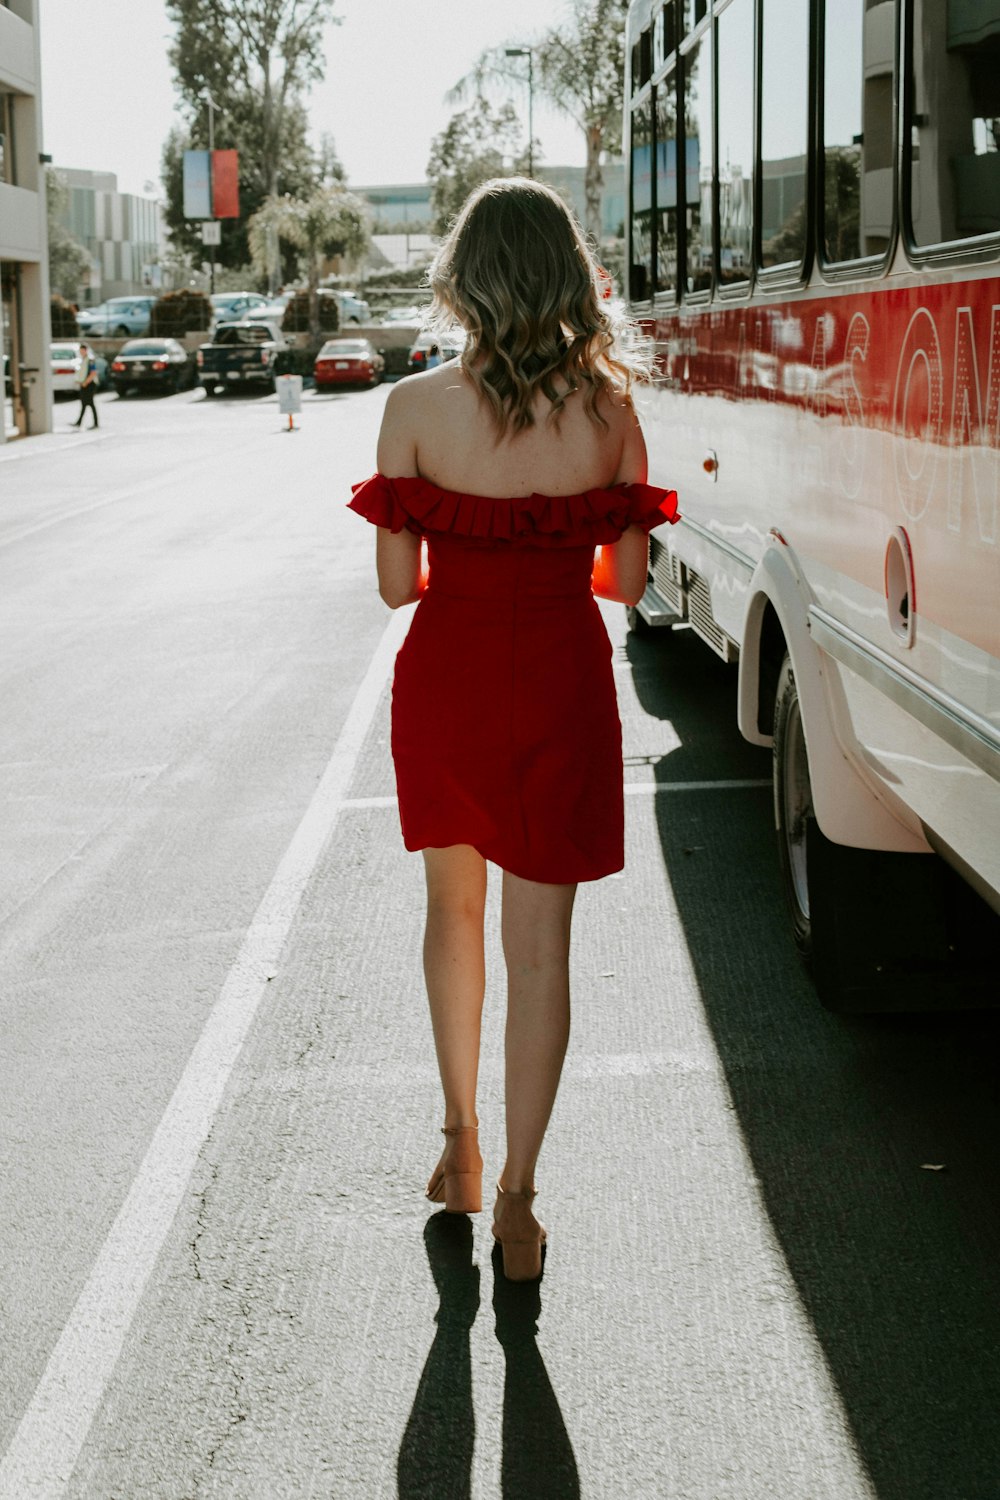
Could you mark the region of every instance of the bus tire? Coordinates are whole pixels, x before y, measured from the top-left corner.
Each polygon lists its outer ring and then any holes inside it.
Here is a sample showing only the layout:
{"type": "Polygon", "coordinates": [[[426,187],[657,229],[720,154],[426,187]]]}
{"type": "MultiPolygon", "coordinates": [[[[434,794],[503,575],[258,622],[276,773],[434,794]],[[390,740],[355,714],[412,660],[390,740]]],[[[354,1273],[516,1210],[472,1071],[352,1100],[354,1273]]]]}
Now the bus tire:
{"type": "Polygon", "coordinates": [[[782,886],[796,948],[805,964],[812,968],[813,954],[812,910],[815,896],[809,877],[809,847],[812,842],[810,824],[815,827],[808,761],[798,695],[790,660],[786,654],[779,673],[775,703],[772,764],[775,821],[782,886]]]}
{"type": "Polygon", "coordinates": [[[813,811],[808,755],[794,673],[786,654],[779,674],[774,718],[773,791],[781,880],[796,947],[814,982],[821,1004],[836,1013],[900,1012],[990,1006],[997,1004],[990,957],[1000,931],[997,917],[938,856],[853,848],[834,843],[821,832],[813,811]]]}

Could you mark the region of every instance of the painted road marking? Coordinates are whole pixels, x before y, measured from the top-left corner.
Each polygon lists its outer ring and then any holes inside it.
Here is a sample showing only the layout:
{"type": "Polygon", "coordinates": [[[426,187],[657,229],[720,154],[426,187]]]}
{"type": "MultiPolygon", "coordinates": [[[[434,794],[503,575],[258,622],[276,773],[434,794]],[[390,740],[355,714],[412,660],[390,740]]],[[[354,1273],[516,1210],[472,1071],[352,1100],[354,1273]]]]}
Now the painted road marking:
{"type": "Polygon", "coordinates": [[[408,608],[392,615],[355,697],[321,781],[250,924],[238,954],[150,1144],[143,1161],[0,1466],[0,1500],[61,1500],[119,1357],[127,1333],[184,1194],[267,985],[275,972],[305,891],[328,844],[412,613],[408,608]]]}
{"type": "MultiPolygon", "coordinates": [[[[649,782],[625,783],[624,791],[627,796],[646,795],[658,795],[671,793],[772,787],[771,779],[755,779],[715,780],[665,783],[649,782]]],[[[362,798],[344,799],[340,807],[346,811],[395,808],[399,803],[396,796],[377,796],[362,798]]]]}

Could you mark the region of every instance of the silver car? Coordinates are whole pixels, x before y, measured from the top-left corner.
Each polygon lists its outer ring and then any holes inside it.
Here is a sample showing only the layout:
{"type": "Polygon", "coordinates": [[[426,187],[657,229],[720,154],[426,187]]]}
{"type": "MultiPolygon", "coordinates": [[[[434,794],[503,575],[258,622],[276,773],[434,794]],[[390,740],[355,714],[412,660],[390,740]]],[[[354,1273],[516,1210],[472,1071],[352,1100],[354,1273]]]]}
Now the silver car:
{"type": "Polygon", "coordinates": [[[77,315],[77,324],[81,333],[93,337],[125,337],[144,334],[148,332],[152,309],[157,299],[153,296],[115,297],[92,308],[81,310],[77,315]]]}

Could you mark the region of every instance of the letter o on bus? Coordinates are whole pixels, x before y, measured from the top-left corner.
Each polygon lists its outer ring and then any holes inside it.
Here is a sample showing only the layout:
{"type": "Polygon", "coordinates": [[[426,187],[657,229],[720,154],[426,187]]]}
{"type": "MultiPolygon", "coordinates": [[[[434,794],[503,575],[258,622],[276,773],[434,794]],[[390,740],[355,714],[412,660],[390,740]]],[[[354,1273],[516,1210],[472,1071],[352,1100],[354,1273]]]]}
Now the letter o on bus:
{"type": "Polygon", "coordinates": [[[898,363],[893,405],[894,463],[897,490],[903,510],[911,520],[918,520],[931,502],[939,458],[939,446],[943,424],[943,376],[940,344],[934,320],[926,309],[920,307],[912,316],[903,340],[898,363]]]}

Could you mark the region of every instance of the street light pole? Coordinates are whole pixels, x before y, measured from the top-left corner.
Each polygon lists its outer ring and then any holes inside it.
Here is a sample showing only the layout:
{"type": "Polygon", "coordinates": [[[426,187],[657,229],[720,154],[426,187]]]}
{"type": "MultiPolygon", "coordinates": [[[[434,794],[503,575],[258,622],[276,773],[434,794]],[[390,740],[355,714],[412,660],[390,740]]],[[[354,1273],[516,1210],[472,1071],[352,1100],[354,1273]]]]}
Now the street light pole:
{"type": "Polygon", "coordinates": [[[528,57],[528,87],[529,91],[528,110],[528,127],[529,131],[528,152],[528,176],[533,178],[533,49],[529,47],[518,47],[514,48],[505,48],[506,57],[528,57]]]}
{"type": "MultiPolygon", "coordinates": [[[[211,172],[212,154],[214,150],[214,111],[217,107],[210,91],[206,89],[202,95],[208,107],[208,147],[210,159],[209,170],[211,184],[211,172]]],[[[210,294],[214,294],[215,286],[215,247],[213,243],[210,247],[210,294]]]]}

